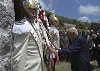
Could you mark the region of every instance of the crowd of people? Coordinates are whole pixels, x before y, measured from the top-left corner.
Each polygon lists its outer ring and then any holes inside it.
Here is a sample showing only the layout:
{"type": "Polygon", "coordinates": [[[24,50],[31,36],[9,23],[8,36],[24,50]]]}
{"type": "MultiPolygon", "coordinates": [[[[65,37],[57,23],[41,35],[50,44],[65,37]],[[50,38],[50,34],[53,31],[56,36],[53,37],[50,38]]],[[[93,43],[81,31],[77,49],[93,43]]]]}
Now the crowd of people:
{"type": "Polygon", "coordinates": [[[86,38],[90,49],[90,54],[91,60],[97,60],[99,68],[100,66],[100,59],[99,55],[100,51],[100,29],[98,28],[99,29],[95,32],[92,30],[87,30],[87,32],[86,34],[84,33],[85,34],[81,36],[84,36],[86,38]]]}
{"type": "MultiPolygon", "coordinates": [[[[95,34],[93,31],[94,30],[87,30],[86,35],[84,31],[83,30],[81,34],[75,27],[67,28],[66,27],[64,31],[60,31],[59,28],[59,19],[56,17],[55,12],[54,10],[49,12],[47,15],[45,12],[45,10],[43,10],[39,1],[37,0],[14,0],[14,5],[15,19],[15,23],[13,23],[13,25],[10,31],[12,32],[12,36],[9,37],[12,37],[12,42],[8,42],[12,44],[9,50],[11,51],[10,56],[11,62],[9,67],[10,71],[55,71],[56,60],[60,62],[64,60],[64,59],[67,61],[69,59],[71,63],[71,67],[72,71],[92,71],[94,68],[91,63],[91,61],[93,58],[97,60],[99,68],[100,66],[100,27],[95,34]]],[[[7,69],[4,67],[7,65],[2,65],[3,63],[1,64],[0,65],[1,71],[7,71],[7,69]],[[3,69],[5,68],[5,70],[3,69]]],[[[7,50],[5,50],[2,48],[0,48],[0,53],[1,53],[7,50]]],[[[0,54],[0,56],[4,57],[5,54],[0,54]]]]}
{"type": "MultiPolygon", "coordinates": [[[[89,48],[89,54],[88,58],[90,58],[90,64],[92,60],[96,60],[99,68],[100,66],[100,54],[99,56],[100,52],[100,29],[99,27],[95,33],[93,30],[81,31],[80,33],[78,30],[78,35],[81,35],[86,41],[84,41],[85,43],[87,40],[87,47],[89,48]]],[[[69,36],[69,32],[67,28],[66,27],[64,31],[60,31],[59,34],[60,32],[60,48],[63,49],[68,49],[69,46],[69,50],[70,50],[72,51],[72,55],[73,53],[75,54],[73,50],[72,50],[71,49],[71,47],[69,45],[73,43],[71,42],[69,36]]],[[[68,54],[68,51],[66,50],[64,51],[61,53],[59,55],[61,61],[70,61],[71,57],[69,56],[73,56],[69,54],[70,53],[71,53],[70,51],[68,54]],[[66,55],[64,52],[66,51],[66,55]],[[63,53],[65,54],[62,54],[63,53]]],[[[78,44],[80,43],[78,42],[77,42],[78,44]]],[[[75,48],[75,44],[74,47],[73,48],[75,48]]],[[[79,48],[75,49],[78,50],[78,49],[79,48]]],[[[73,35],[75,36],[74,33],[73,35]]],[[[84,44],[85,46],[86,43],[84,44]]],[[[82,48],[82,43],[81,46],[82,48]]],[[[80,70],[75,70],[78,71],[80,70]]],[[[82,70],[84,71],[84,69],[82,70]]],[[[86,71],[88,71],[87,69],[86,71]]]]}

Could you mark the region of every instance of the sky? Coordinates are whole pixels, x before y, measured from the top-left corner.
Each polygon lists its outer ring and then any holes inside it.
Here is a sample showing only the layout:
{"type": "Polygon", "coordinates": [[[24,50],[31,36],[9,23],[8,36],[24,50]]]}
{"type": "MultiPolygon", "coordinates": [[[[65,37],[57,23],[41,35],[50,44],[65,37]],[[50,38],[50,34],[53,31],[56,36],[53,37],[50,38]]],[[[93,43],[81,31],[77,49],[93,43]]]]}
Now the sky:
{"type": "Polygon", "coordinates": [[[84,22],[89,21],[87,22],[92,22],[98,20],[100,20],[100,0],[39,0],[40,3],[43,9],[50,11],[55,10],[55,13],[58,15],[66,17],[72,19],[76,19],[84,22]]]}

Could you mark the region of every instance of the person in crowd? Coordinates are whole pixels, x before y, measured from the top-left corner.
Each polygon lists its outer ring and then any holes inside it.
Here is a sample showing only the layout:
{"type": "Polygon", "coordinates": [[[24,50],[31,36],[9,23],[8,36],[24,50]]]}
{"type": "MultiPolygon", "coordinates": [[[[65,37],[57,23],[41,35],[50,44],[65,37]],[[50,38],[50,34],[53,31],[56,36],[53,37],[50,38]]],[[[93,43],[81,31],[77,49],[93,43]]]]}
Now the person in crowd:
{"type": "MultiPolygon", "coordinates": [[[[68,32],[68,28],[65,28],[65,31],[63,35],[64,40],[62,41],[65,47],[63,48],[66,48],[69,44],[68,32]]],[[[65,62],[66,61],[67,61],[70,55],[68,54],[64,55],[65,62]]]]}
{"type": "Polygon", "coordinates": [[[85,37],[85,33],[86,32],[82,31],[82,36],[85,37]]]}
{"type": "Polygon", "coordinates": [[[67,35],[68,32],[68,28],[66,26],[65,31],[67,35]]]}
{"type": "Polygon", "coordinates": [[[95,34],[94,33],[92,40],[92,49],[93,47],[92,52],[92,60],[95,60],[96,58],[96,45],[95,47],[96,43],[96,39],[97,35],[95,34]]]}
{"type": "Polygon", "coordinates": [[[99,28],[97,32],[96,43],[96,58],[99,68],[100,66],[100,30],[99,28]]]}
{"type": "Polygon", "coordinates": [[[66,48],[68,46],[69,42],[68,36],[67,33],[69,32],[64,31],[62,34],[63,38],[62,42],[63,44],[63,48],[66,48]]]}
{"type": "Polygon", "coordinates": [[[81,35],[81,33],[78,29],[78,34],[81,35]]]}
{"type": "Polygon", "coordinates": [[[92,59],[93,51],[92,42],[93,44],[92,34],[93,30],[89,31],[91,30],[87,30],[85,37],[88,43],[89,50],[90,54],[90,59],[92,59]],[[91,31],[92,31],[92,32],[91,33],[91,31]]]}
{"type": "Polygon", "coordinates": [[[90,32],[90,30],[87,30],[86,33],[85,37],[87,41],[89,40],[90,32]]]}
{"type": "MultiPolygon", "coordinates": [[[[59,31],[60,41],[60,47],[61,49],[65,47],[63,43],[63,38],[64,40],[63,35],[63,31],[59,31]]],[[[59,60],[62,61],[63,59],[61,54],[57,54],[59,55],[59,60]]]]}
{"type": "Polygon", "coordinates": [[[91,37],[94,33],[94,30],[91,29],[90,32],[91,37]]]}
{"type": "Polygon", "coordinates": [[[89,49],[88,44],[86,40],[83,36],[79,35],[78,36],[78,32],[76,28],[74,27],[73,27],[69,29],[68,34],[69,39],[71,42],[71,44],[69,45],[70,46],[64,49],[60,49],[59,48],[58,53],[65,54],[71,54],[71,67],[72,71],[92,71],[94,69],[92,65],[90,64],[90,60],[89,49]]]}
{"type": "MultiPolygon", "coordinates": [[[[61,33],[60,34],[60,48],[63,49],[61,48],[66,48],[67,41],[68,40],[64,38],[66,37],[65,31],[61,33]]],[[[65,60],[67,55],[65,54],[66,55],[60,54],[59,53],[60,61],[64,61],[65,60]]]]}
{"type": "Polygon", "coordinates": [[[69,43],[68,32],[68,27],[67,29],[66,27],[65,34],[63,35],[65,39],[65,43],[64,41],[65,44],[65,47],[67,47],[69,43]]]}

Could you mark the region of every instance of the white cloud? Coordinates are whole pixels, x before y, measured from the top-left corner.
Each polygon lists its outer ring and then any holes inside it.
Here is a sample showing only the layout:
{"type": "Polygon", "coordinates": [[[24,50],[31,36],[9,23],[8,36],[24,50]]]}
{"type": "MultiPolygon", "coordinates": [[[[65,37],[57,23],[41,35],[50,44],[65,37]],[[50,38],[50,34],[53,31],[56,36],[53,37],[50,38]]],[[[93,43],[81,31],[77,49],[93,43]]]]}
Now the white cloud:
{"type": "Polygon", "coordinates": [[[100,6],[95,6],[88,4],[87,6],[83,6],[81,5],[78,9],[78,10],[80,14],[91,15],[99,15],[100,13],[100,6]]]}
{"type": "Polygon", "coordinates": [[[49,0],[49,3],[48,8],[51,9],[53,8],[53,0],[49,0]]]}
{"type": "Polygon", "coordinates": [[[84,16],[82,17],[81,17],[77,20],[84,22],[91,22],[91,21],[88,17],[84,16]]]}
{"type": "Polygon", "coordinates": [[[39,1],[41,5],[44,10],[51,10],[53,7],[53,0],[49,0],[49,4],[48,5],[44,2],[46,1],[40,0],[39,1]]]}

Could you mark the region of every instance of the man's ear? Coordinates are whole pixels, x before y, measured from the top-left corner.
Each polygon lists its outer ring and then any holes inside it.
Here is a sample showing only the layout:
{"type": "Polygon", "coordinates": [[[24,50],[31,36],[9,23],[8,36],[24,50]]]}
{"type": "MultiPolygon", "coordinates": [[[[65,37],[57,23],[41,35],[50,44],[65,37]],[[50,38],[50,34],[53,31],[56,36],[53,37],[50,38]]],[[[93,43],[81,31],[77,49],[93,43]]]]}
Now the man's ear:
{"type": "Polygon", "coordinates": [[[72,32],[72,34],[76,39],[76,35],[77,36],[75,32],[72,32]]]}

